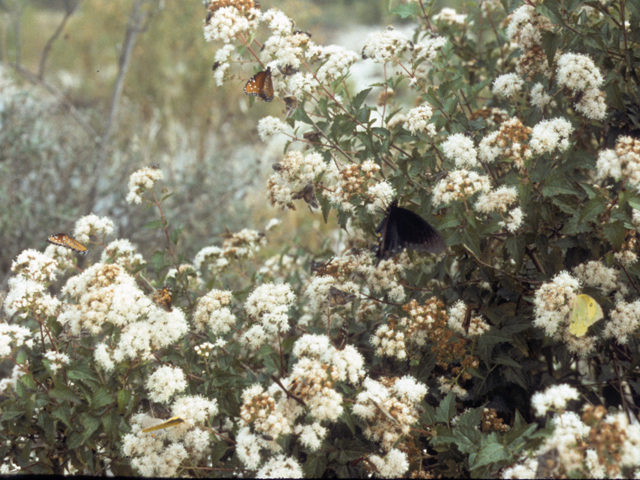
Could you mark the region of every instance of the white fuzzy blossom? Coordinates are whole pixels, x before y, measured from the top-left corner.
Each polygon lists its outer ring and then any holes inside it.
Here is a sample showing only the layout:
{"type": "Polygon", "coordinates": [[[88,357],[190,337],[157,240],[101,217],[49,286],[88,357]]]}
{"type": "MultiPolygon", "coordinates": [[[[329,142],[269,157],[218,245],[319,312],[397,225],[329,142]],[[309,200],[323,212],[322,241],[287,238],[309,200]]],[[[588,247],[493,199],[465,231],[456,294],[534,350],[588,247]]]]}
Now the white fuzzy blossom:
{"type": "Polygon", "coordinates": [[[433,114],[432,108],[427,103],[409,110],[407,114],[407,119],[405,123],[405,127],[412,135],[416,135],[420,132],[425,132],[432,136],[436,135],[435,126],[429,122],[433,114]]]}
{"type": "Polygon", "coordinates": [[[445,205],[458,200],[465,200],[478,192],[488,192],[491,186],[489,178],[485,175],[481,175],[473,171],[469,171],[465,169],[460,169],[450,172],[447,177],[439,181],[433,189],[433,193],[432,202],[434,206],[445,205]]]}
{"type": "Polygon", "coordinates": [[[278,455],[267,462],[259,469],[256,475],[257,478],[300,478],[305,477],[301,466],[296,459],[282,455],[278,455]]]}
{"type": "Polygon", "coordinates": [[[536,154],[541,155],[546,153],[550,153],[557,149],[561,151],[567,150],[570,145],[569,138],[574,129],[569,121],[561,118],[547,120],[543,120],[533,127],[530,144],[532,151],[536,154]]]}
{"type": "Polygon", "coordinates": [[[552,100],[551,96],[545,92],[544,86],[540,83],[536,83],[532,89],[530,93],[532,105],[536,106],[539,110],[543,110],[546,106],[550,104],[552,100]]]}
{"type": "Polygon", "coordinates": [[[261,119],[258,123],[257,129],[260,137],[262,141],[266,141],[268,138],[277,134],[285,132],[288,128],[286,124],[279,119],[273,116],[269,116],[261,119]]]}
{"type": "Polygon", "coordinates": [[[622,301],[618,302],[613,310],[609,313],[610,319],[607,323],[602,334],[603,338],[615,338],[620,345],[626,344],[640,326],[640,300],[629,303],[622,301]]]}
{"type": "Polygon", "coordinates": [[[129,203],[134,203],[139,204],[142,200],[142,193],[152,190],[155,183],[163,178],[162,170],[148,167],[145,167],[131,174],[128,186],[130,190],[125,200],[129,203]]]}
{"type": "Polygon", "coordinates": [[[34,249],[28,249],[21,252],[16,259],[12,262],[11,271],[20,274],[26,278],[40,283],[44,283],[56,280],[56,271],[58,266],[58,262],[52,258],[34,249]]]}
{"type": "Polygon", "coordinates": [[[359,59],[356,53],[336,45],[322,46],[310,43],[306,52],[306,59],[323,62],[316,72],[316,79],[322,84],[329,84],[339,79],[348,74],[351,66],[359,59]]]}
{"type": "Polygon", "coordinates": [[[498,77],[494,80],[493,89],[492,91],[494,95],[500,95],[508,98],[513,97],[519,92],[521,91],[524,85],[524,81],[515,73],[505,74],[498,77]]]}
{"type": "Polygon", "coordinates": [[[202,331],[207,325],[214,334],[226,334],[236,322],[236,318],[227,306],[231,303],[232,295],[231,291],[223,291],[214,289],[199,299],[196,308],[193,319],[197,329],[202,331]]]}
{"type": "Polygon", "coordinates": [[[534,394],[531,399],[531,403],[536,412],[536,416],[544,416],[550,409],[563,410],[566,406],[567,402],[571,400],[577,400],[579,397],[578,392],[575,388],[565,384],[548,387],[544,392],[539,392],[534,394]]]}
{"type": "Polygon", "coordinates": [[[579,290],[580,284],[578,280],[565,271],[556,275],[551,282],[544,283],[536,292],[534,301],[535,313],[534,326],[544,329],[547,336],[558,338],[559,333],[561,338],[562,327],[568,328],[568,318],[579,290]]]}
{"type": "MultiPolygon", "coordinates": [[[[615,149],[604,150],[599,153],[596,168],[598,178],[603,179],[609,176],[616,180],[623,179],[636,189],[636,191],[640,191],[640,140],[627,136],[619,136],[616,142],[615,149]]],[[[638,217],[635,210],[633,211],[634,218],[638,217]]]]}
{"type": "Polygon", "coordinates": [[[278,284],[268,283],[259,286],[249,295],[245,303],[245,310],[254,324],[242,335],[241,342],[253,349],[258,349],[267,339],[274,338],[278,333],[283,334],[290,329],[288,311],[296,296],[288,284],[278,284]]]}
{"type": "Polygon", "coordinates": [[[242,34],[249,36],[257,28],[259,20],[260,13],[258,9],[251,9],[246,13],[241,12],[234,6],[229,6],[216,9],[212,14],[211,17],[204,27],[204,32],[205,40],[209,42],[215,40],[219,40],[226,44],[230,43],[237,35],[242,34]]]}
{"type": "Polygon", "coordinates": [[[512,234],[515,233],[522,224],[524,219],[524,214],[520,207],[516,207],[508,212],[505,220],[498,222],[499,225],[512,234]]]}
{"type": "Polygon", "coordinates": [[[9,290],[4,300],[4,307],[6,314],[10,317],[20,311],[25,315],[29,312],[36,315],[49,316],[53,316],[57,314],[62,303],[56,298],[49,294],[44,284],[31,280],[23,276],[9,278],[8,284],[9,290]]]}
{"type": "Polygon", "coordinates": [[[373,200],[373,202],[367,205],[367,210],[372,213],[385,209],[395,197],[396,193],[392,186],[386,181],[381,181],[368,187],[367,193],[373,200]]]}
{"type": "Polygon", "coordinates": [[[455,161],[456,166],[459,168],[472,168],[478,166],[477,153],[472,139],[461,133],[457,133],[449,136],[446,141],[442,143],[441,147],[446,157],[455,161]]]}
{"type": "Polygon", "coordinates": [[[106,217],[99,217],[94,214],[90,214],[81,218],[76,222],[74,230],[74,235],[77,241],[81,243],[85,243],[89,241],[89,236],[92,234],[98,237],[103,238],[113,233],[115,227],[113,221],[106,217]]]}
{"type": "Polygon", "coordinates": [[[587,55],[570,53],[565,53],[559,59],[557,63],[557,82],[561,85],[575,91],[584,91],[601,87],[604,81],[604,78],[595,64],[587,55]]]}
{"type": "Polygon", "coordinates": [[[396,448],[392,448],[383,458],[377,455],[370,455],[368,458],[371,463],[376,467],[375,475],[383,478],[401,478],[406,474],[409,468],[409,461],[406,453],[396,448]]]}
{"type": "Polygon", "coordinates": [[[518,193],[516,187],[506,186],[501,186],[496,189],[480,195],[475,205],[476,212],[477,211],[484,214],[488,214],[492,212],[500,212],[505,213],[511,205],[518,201],[518,193]]]}
{"type": "Polygon", "coordinates": [[[371,33],[366,40],[363,50],[363,56],[373,59],[376,63],[385,63],[391,60],[398,60],[398,58],[409,46],[409,40],[403,34],[392,27],[389,27],[382,32],[371,33]]]}
{"type": "Polygon", "coordinates": [[[419,61],[423,60],[430,61],[434,61],[438,53],[447,42],[447,38],[442,36],[432,36],[434,37],[425,36],[414,46],[413,57],[414,61],[419,61]]]}
{"type": "Polygon", "coordinates": [[[154,402],[163,403],[168,401],[173,395],[186,389],[187,385],[184,373],[179,367],[164,366],[159,368],[151,375],[147,379],[145,386],[149,393],[150,397],[154,402]]]}

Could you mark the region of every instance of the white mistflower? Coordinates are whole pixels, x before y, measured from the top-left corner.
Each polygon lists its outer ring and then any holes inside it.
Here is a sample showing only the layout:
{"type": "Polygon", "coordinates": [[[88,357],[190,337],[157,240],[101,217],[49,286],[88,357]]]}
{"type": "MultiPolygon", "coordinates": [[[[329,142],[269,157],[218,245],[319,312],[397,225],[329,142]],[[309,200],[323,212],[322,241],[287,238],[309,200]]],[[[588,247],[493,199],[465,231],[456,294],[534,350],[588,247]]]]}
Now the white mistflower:
{"type": "Polygon", "coordinates": [[[434,206],[445,205],[458,200],[464,200],[471,197],[478,192],[488,192],[490,189],[490,179],[485,175],[480,175],[476,172],[463,169],[459,169],[451,172],[434,187],[433,192],[432,202],[434,206]]]}
{"type": "Polygon", "coordinates": [[[202,330],[207,326],[216,334],[226,334],[236,322],[236,318],[227,306],[231,303],[232,295],[231,291],[223,291],[214,289],[199,299],[196,308],[193,319],[197,329],[202,330]]]}
{"type": "Polygon", "coordinates": [[[435,126],[429,123],[433,113],[432,109],[427,103],[410,110],[407,114],[407,119],[405,123],[405,128],[410,131],[412,135],[416,135],[420,132],[425,132],[432,136],[436,135],[435,126]]]}
{"type": "Polygon", "coordinates": [[[287,125],[279,119],[273,116],[269,116],[261,119],[258,123],[257,129],[260,137],[262,141],[266,141],[270,137],[277,134],[285,132],[287,129],[287,125]]]}
{"type": "Polygon", "coordinates": [[[131,174],[128,186],[130,190],[125,200],[129,203],[134,203],[139,204],[142,200],[142,193],[152,190],[155,183],[163,178],[162,170],[148,167],[145,167],[131,174]]]}
{"type": "Polygon", "coordinates": [[[478,165],[477,156],[477,152],[474,145],[473,140],[461,133],[457,133],[449,136],[445,142],[443,142],[441,146],[445,155],[448,158],[455,161],[456,166],[459,168],[472,168],[478,165]]]}
{"type": "Polygon", "coordinates": [[[0,357],[7,357],[11,355],[12,349],[16,349],[27,343],[31,343],[27,340],[31,337],[31,331],[23,327],[15,325],[10,325],[6,323],[0,323],[0,357]]]}
{"type": "Polygon", "coordinates": [[[398,60],[398,58],[409,46],[409,41],[401,32],[397,31],[391,26],[384,31],[370,34],[366,40],[363,50],[363,56],[373,59],[376,63],[385,63],[391,60],[398,60]]]}
{"type": "Polygon", "coordinates": [[[339,79],[348,74],[350,67],[359,59],[357,54],[342,47],[334,45],[324,46],[320,46],[309,42],[308,48],[306,52],[306,59],[323,62],[316,73],[317,80],[322,84],[329,84],[334,81],[339,79]]]}
{"type": "Polygon", "coordinates": [[[442,36],[425,37],[414,46],[413,57],[414,63],[421,60],[434,61],[437,55],[447,42],[447,38],[442,36]]]}
{"type": "Polygon", "coordinates": [[[49,367],[51,371],[55,374],[62,366],[70,363],[70,359],[68,355],[60,352],[51,351],[45,352],[44,356],[50,363],[49,367]]]}
{"type": "Polygon", "coordinates": [[[523,88],[524,82],[516,73],[502,75],[495,79],[492,91],[494,95],[500,95],[508,98],[513,97],[523,88]]]}
{"type": "Polygon", "coordinates": [[[523,223],[524,215],[520,207],[516,207],[508,212],[507,217],[505,220],[499,222],[499,225],[512,234],[515,233],[522,224],[523,223]]]}
{"type": "Polygon", "coordinates": [[[549,120],[544,120],[535,125],[532,131],[530,146],[533,152],[539,155],[552,152],[557,149],[561,151],[565,151],[570,147],[569,138],[574,129],[569,121],[560,118],[549,120]]]}
{"type": "Polygon", "coordinates": [[[402,478],[409,469],[409,462],[406,453],[396,448],[391,450],[383,457],[376,455],[370,455],[368,458],[371,463],[376,467],[375,475],[383,478],[402,478]]]}
{"type": "Polygon", "coordinates": [[[462,14],[458,14],[455,9],[446,7],[441,9],[439,13],[433,16],[433,22],[441,22],[453,25],[465,25],[466,21],[466,15],[462,14]]]}
{"type": "Polygon", "coordinates": [[[187,384],[184,373],[180,368],[176,367],[164,366],[156,370],[147,380],[145,386],[149,392],[151,399],[156,402],[162,403],[166,402],[176,393],[183,391],[187,386],[187,384]]]}
{"type": "Polygon", "coordinates": [[[30,312],[36,315],[49,316],[53,316],[58,313],[61,303],[58,299],[50,295],[43,284],[29,279],[23,276],[9,278],[8,282],[9,290],[4,300],[4,307],[6,314],[10,317],[19,311],[25,313],[30,312]]]}
{"type": "Polygon", "coordinates": [[[562,326],[568,329],[568,317],[574,305],[574,301],[578,293],[580,286],[580,281],[565,271],[556,275],[551,282],[544,283],[536,292],[534,301],[535,311],[535,318],[533,322],[534,326],[545,329],[545,335],[558,338],[557,333],[562,337],[562,326]]]}
{"type": "Polygon", "coordinates": [[[276,8],[271,8],[262,14],[262,20],[269,23],[269,28],[275,35],[279,36],[292,35],[294,27],[294,22],[280,10],[276,8]]]}
{"type": "Polygon", "coordinates": [[[226,44],[230,43],[237,35],[242,34],[250,36],[257,27],[260,13],[258,9],[251,9],[245,15],[232,5],[215,10],[212,15],[207,24],[205,24],[204,31],[205,40],[209,42],[215,40],[219,40],[226,44]]]}
{"type": "Polygon", "coordinates": [[[285,455],[279,455],[265,463],[258,471],[256,475],[257,478],[300,478],[304,477],[304,473],[298,461],[290,457],[285,457],[285,455]]]}
{"type": "Polygon", "coordinates": [[[599,152],[596,166],[596,170],[598,179],[604,179],[610,176],[616,180],[620,180],[622,176],[622,163],[615,150],[611,149],[607,149],[599,152]]]}
{"type": "Polygon", "coordinates": [[[566,406],[567,402],[571,400],[577,400],[579,397],[578,391],[573,387],[566,384],[548,387],[544,392],[539,392],[534,394],[531,399],[532,405],[536,412],[536,415],[543,416],[551,409],[563,410],[566,406]]]}
{"type": "Polygon", "coordinates": [[[504,213],[508,210],[508,207],[518,201],[518,193],[516,187],[502,186],[496,189],[480,195],[477,202],[475,204],[476,211],[486,214],[496,211],[504,213]]]}
{"type": "Polygon", "coordinates": [[[605,100],[606,97],[604,92],[594,88],[586,91],[582,97],[575,106],[577,112],[589,119],[594,120],[603,120],[606,116],[606,112],[607,106],[605,100]]]}
{"type": "Polygon", "coordinates": [[[113,221],[106,217],[99,217],[93,214],[91,214],[81,218],[76,222],[74,230],[74,235],[77,241],[81,243],[85,243],[89,241],[89,237],[92,233],[98,237],[103,238],[113,233],[114,229],[114,225],[113,221]]]}
{"type": "Polygon", "coordinates": [[[368,187],[367,193],[373,200],[373,202],[367,205],[367,210],[372,213],[377,212],[381,210],[385,210],[394,198],[396,194],[392,186],[387,181],[381,181],[368,187]]]}
{"type": "Polygon", "coordinates": [[[546,106],[550,104],[552,100],[551,96],[545,92],[544,87],[541,83],[536,83],[530,92],[531,100],[532,105],[536,106],[539,110],[543,110],[546,106]]]}
{"type": "Polygon", "coordinates": [[[18,273],[26,278],[40,283],[44,283],[56,280],[56,270],[58,266],[58,262],[52,258],[34,249],[28,249],[21,252],[16,259],[12,263],[11,272],[18,273]]]}
{"type": "Polygon", "coordinates": [[[559,59],[557,63],[557,80],[559,84],[568,88],[574,91],[585,91],[602,86],[604,79],[598,68],[590,58],[586,55],[581,54],[565,53],[559,59]]]}

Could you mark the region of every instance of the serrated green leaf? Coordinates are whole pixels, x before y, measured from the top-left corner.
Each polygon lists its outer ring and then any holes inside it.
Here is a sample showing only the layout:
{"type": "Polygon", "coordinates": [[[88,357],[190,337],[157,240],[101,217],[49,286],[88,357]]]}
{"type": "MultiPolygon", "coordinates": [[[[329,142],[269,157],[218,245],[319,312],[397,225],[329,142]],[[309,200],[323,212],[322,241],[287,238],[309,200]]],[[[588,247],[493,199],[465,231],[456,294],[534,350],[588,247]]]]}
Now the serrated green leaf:
{"type": "Polygon", "coordinates": [[[91,416],[85,416],[82,420],[82,424],[84,428],[81,438],[81,444],[84,444],[100,427],[102,423],[100,418],[96,418],[91,416]]]}
{"type": "Polygon", "coordinates": [[[439,422],[448,423],[451,419],[456,414],[455,401],[456,395],[450,392],[440,403],[436,409],[435,421],[439,422]]]}
{"type": "Polygon", "coordinates": [[[591,200],[585,204],[579,216],[579,222],[586,222],[596,217],[605,210],[606,206],[604,201],[601,197],[596,197],[591,200]]]}
{"type": "Polygon", "coordinates": [[[323,456],[313,455],[308,455],[307,460],[303,465],[303,469],[305,473],[305,477],[310,478],[321,478],[326,468],[327,459],[323,456]]]}
{"type": "Polygon", "coordinates": [[[490,443],[482,447],[475,457],[475,461],[472,465],[470,457],[470,470],[472,471],[484,466],[488,466],[497,462],[506,460],[512,457],[511,455],[503,445],[496,443],[490,443]]]}
{"type": "Polygon", "coordinates": [[[92,402],[92,407],[97,409],[115,402],[115,398],[109,390],[103,387],[96,391],[93,397],[92,402]]]}
{"type": "Polygon", "coordinates": [[[616,222],[611,222],[602,226],[604,235],[611,244],[614,249],[619,249],[623,242],[626,234],[626,229],[621,221],[614,221],[616,222]]]}
{"type": "Polygon", "coordinates": [[[209,460],[214,467],[217,465],[220,460],[225,454],[229,448],[226,442],[216,442],[216,443],[209,453],[209,460]]]}
{"type": "Polygon", "coordinates": [[[127,408],[132,395],[130,391],[125,389],[119,390],[117,395],[118,413],[122,415],[127,413],[127,408]]]}

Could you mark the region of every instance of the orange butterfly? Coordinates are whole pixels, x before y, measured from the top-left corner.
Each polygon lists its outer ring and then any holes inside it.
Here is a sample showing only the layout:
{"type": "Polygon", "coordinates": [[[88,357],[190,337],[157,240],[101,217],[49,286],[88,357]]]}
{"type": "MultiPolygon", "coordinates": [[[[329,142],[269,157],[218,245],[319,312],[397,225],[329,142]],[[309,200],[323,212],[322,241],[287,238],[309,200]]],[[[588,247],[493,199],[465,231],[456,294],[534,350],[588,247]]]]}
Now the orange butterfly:
{"type": "Polygon", "coordinates": [[[64,233],[60,233],[51,235],[47,238],[47,242],[57,246],[64,247],[68,248],[77,252],[81,254],[87,254],[89,250],[83,245],[73,238],[64,233]]]}
{"type": "Polygon", "coordinates": [[[172,311],[172,294],[170,285],[166,284],[160,289],[156,292],[153,298],[156,302],[166,310],[170,312],[172,311]]]}
{"type": "Polygon", "coordinates": [[[273,101],[274,96],[274,92],[270,67],[265,70],[257,73],[247,82],[244,88],[244,93],[251,96],[256,96],[267,102],[273,101]]]}

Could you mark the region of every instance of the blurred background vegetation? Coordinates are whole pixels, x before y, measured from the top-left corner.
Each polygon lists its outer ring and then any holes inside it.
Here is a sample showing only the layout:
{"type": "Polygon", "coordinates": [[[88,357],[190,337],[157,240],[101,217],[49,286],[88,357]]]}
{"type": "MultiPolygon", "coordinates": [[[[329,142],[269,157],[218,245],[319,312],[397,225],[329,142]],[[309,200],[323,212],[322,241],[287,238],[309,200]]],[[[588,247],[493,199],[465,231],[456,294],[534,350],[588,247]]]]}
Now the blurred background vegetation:
{"type": "MultiPolygon", "coordinates": [[[[320,251],[323,235],[306,235],[310,228],[326,233],[335,225],[325,226],[320,215],[311,216],[304,212],[279,212],[265,205],[264,180],[282,153],[284,143],[266,146],[257,138],[257,120],[268,115],[284,117],[284,104],[257,102],[250,109],[248,99],[242,92],[242,80],[217,87],[211,75],[215,45],[205,43],[202,27],[206,12],[202,1],[166,0],[85,1],[77,0],[1,0],[0,5],[0,59],[2,63],[0,86],[0,143],[0,288],[5,289],[12,261],[20,251],[29,248],[44,249],[47,234],[70,231],[76,219],[89,213],[111,217],[118,227],[117,237],[131,239],[143,254],[164,248],[162,230],[144,229],[152,213],[125,203],[129,174],[143,166],[158,165],[165,174],[164,185],[175,194],[165,212],[173,228],[183,225],[182,252],[189,259],[203,246],[220,243],[220,235],[225,229],[262,228],[271,217],[280,216],[289,225],[271,245],[286,245],[303,238],[302,246],[320,251]],[[122,69],[123,51],[131,44],[129,63],[122,69]],[[136,12],[140,25],[135,39],[131,40],[136,12]]],[[[297,28],[311,32],[317,43],[335,43],[340,36],[348,41],[355,28],[384,24],[389,5],[387,1],[281,0],[276,6],[285,12],[296,12],[297,28]]],[[[262,9],[274,7],[263,2],[262,9]]]]}

